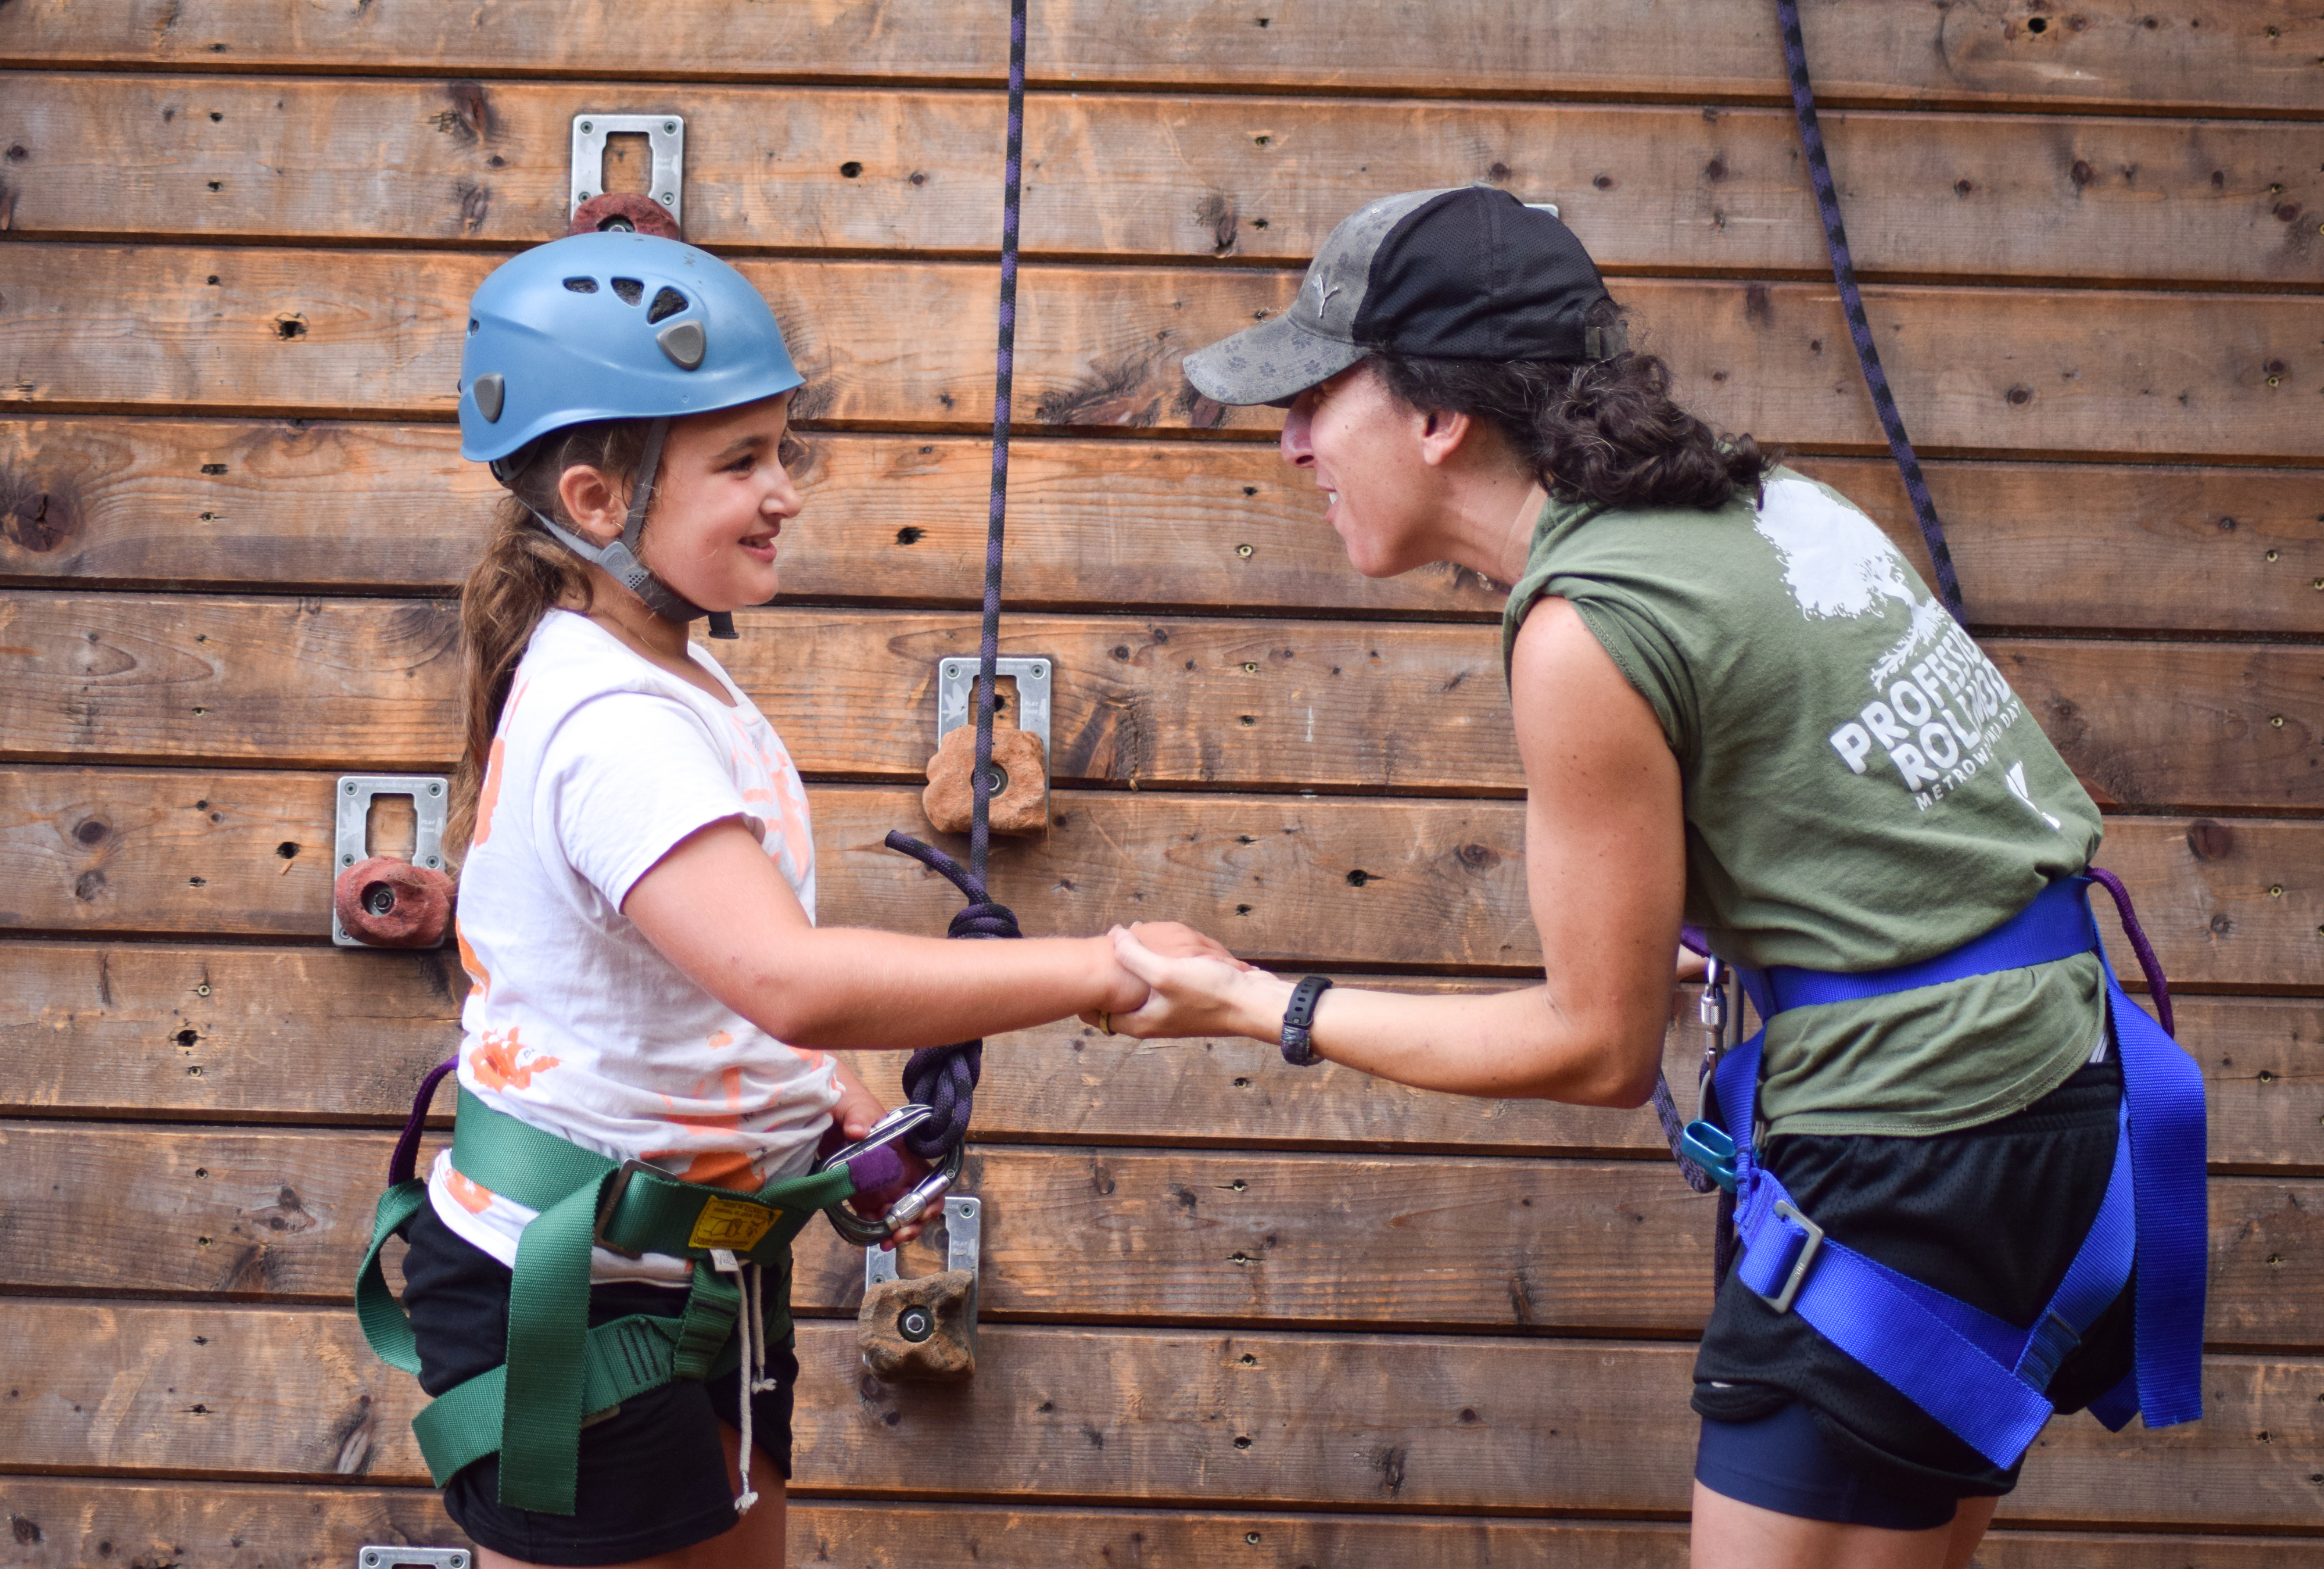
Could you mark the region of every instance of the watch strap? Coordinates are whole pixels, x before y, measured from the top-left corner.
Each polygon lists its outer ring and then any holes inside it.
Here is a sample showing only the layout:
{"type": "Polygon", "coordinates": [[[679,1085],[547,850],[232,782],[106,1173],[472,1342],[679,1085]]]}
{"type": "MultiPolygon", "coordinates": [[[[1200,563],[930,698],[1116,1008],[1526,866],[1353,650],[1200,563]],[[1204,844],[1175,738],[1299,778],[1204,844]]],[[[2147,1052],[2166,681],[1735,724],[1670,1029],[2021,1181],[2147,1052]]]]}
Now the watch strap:
{"type": "Polygon", "coordinates": [[[1316,1063],[1311,1031],[1320,996],[1334,983],[1326,976],[1311,974],[1303,978],[1295,987],[1286,1011],[1281,1030],[1281,1049],[1286,1063],[1303,1067],[1316,1063]]]}

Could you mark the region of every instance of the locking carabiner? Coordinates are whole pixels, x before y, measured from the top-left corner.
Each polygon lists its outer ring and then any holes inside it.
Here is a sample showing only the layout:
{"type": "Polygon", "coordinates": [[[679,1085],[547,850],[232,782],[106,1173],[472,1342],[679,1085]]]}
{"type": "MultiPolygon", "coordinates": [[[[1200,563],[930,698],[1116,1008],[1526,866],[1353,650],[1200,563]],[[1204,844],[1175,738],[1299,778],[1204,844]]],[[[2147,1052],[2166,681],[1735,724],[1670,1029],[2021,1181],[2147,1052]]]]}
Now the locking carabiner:
{"type": "MultiPolygon", "coordinates": [[[[951,1186],[960,1174],[964,1159],[963,1145],[954,1145],[941,1166],[934,1169],[890,1205],[878,1222],[862,1219],[844,1202],[825,1211],[835,1230],[852,1245],[869,1247],[883,1242],[921,1217],[951,1186]]],[[[843,1147],[816,1162],[813,1169],[819,1173],[893,1143],[905,1133],[936,1113],[933,1108],[918,1103],[906,1103],[881,1120],[864,1138],[843,1147]]]]}

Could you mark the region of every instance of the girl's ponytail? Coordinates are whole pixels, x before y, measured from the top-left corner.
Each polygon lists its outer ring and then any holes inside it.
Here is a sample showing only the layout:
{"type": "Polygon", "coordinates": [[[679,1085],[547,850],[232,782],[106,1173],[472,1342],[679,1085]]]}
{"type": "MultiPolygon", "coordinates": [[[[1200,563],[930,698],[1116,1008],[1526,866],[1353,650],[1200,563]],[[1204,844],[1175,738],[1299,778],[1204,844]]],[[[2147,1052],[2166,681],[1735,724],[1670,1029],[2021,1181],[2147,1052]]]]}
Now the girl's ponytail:
{"type": "Polygon", "coordinates": [[[587,568],[538,524],[535,507],[569,527],[557,490],[567,468],[588,464],[620,484],[634,475],[642,457],[648,420],[613,420],[576,425],[549,434],[530,452],[515,454],[509,496],[501,502],[492,538],[464,585],[461,600],[463,752],[455,771],[446,839],[447,853],[457,859],[468,847],[489,754],[518,667],[540,621],[554,607],[586,612],[593,597],[587,568]]]}

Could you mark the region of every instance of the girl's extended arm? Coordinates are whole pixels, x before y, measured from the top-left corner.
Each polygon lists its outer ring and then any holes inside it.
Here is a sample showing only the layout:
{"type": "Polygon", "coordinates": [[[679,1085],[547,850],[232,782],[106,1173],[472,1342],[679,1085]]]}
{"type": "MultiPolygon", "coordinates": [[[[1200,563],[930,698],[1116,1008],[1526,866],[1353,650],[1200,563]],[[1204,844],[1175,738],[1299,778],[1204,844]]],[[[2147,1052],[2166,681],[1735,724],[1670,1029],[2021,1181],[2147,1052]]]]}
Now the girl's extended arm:
{"type": "MultiPolygon", "coordinates": [[[[1323,993],[1311,1034],[1319,1057],[1416,1087],[1491,1097],[1539,1097],[1587,1104],[1639,1105],[1651,1094],[1668,1020],[1685,872],[1680,774],[1655,716],[1566,602],[1545,598],[1529,614],[1517,641],[1511,680],[1517,734],[1528,789],[1526,861],[1530,903],[1545,955],[1545,985],[1481,996],[1414,996],[1340,988],[1323,993]]],[[[1115,1026],[1141,1036],[1231,1032],[1275,1042],[1293,982],[1199,956],[1159,954],[1128,932],[1114,934],[1121,960],[1155,988],[1151,1001],[1115,1026]]]]}
{"type": "Polygon", "coordinates": [[[1146,984],[1121,968],[1107,938],[962,941],[814,926],[771,860],[738,819],[728,819],[699,829],[671,850],[632,887],[622,910],[665,956],[720,1001],[789,1046],[815,1050],[917,1048],[1033,1026],[1088,1010],[1128,1011],[1145,999],[1146,984]]]}

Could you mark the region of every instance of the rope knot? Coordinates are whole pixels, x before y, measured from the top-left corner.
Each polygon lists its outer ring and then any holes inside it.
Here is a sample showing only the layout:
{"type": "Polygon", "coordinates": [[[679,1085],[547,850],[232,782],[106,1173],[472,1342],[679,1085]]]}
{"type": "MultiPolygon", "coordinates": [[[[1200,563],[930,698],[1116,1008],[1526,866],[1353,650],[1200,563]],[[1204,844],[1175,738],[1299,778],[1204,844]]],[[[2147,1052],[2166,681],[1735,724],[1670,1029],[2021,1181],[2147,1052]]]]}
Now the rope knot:
{"type": "MultiPolygon", "coordinates": [[[[934,1114],[904,1135],[901,1142],[920,1158],[937,1163],[965,1139],[973,1107],[973,1094],[981,1078],[982,1038],[913,1051],[904,1067],[901,1079],[908,1099],[931,1107],[934,1114]]],[[[937,849],[899,831],[890,831],[884,842],[888,847],[915,859],[951,881],[968,902],[949,921],[948,937],[968,939],[1016,938],[1023,935],[1011,909],[990,899],[981,881],[937,849]]]]}

